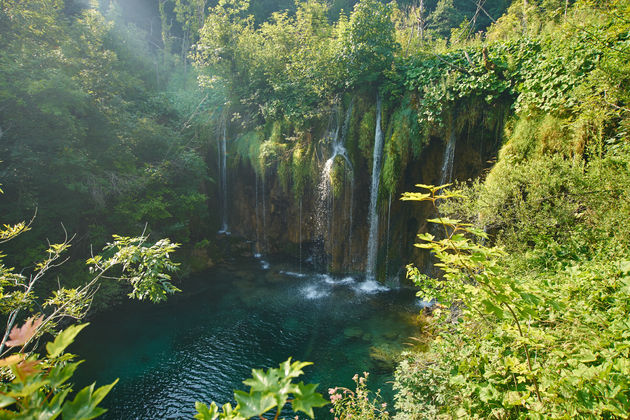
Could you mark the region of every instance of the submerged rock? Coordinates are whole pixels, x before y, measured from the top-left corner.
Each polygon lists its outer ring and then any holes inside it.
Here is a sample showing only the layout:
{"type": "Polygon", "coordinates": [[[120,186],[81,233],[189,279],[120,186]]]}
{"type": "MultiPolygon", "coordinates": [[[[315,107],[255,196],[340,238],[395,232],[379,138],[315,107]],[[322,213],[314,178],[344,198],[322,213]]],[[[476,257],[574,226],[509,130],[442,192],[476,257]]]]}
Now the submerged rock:
{"type": "Polygon", "coordinates": [[[377,345],[370,347],[370,357],[376,372],[392,372],[397,366],[402,349],[402,348],[399,344],[382,343],[377,345]]]}
{"type": "Polygon", "coordinates": [[[359,328],[355,327],[350,327],[345,329],[344,330],[344,336],[347,338],[358,338],[362,336],[364,331],[359,328]]]}

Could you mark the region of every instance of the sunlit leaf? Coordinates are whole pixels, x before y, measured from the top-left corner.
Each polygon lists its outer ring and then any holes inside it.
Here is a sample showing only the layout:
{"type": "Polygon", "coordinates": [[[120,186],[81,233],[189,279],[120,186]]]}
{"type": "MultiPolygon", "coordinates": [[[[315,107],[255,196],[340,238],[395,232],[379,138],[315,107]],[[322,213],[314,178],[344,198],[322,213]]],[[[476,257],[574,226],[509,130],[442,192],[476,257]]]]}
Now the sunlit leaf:
{"type": "Polygon", "coordinates": [[[277,403],[273,395],[274,394],[252,391],[249,393],[242,391],[235,391],[234,396],[238,404],[237,408],[238,408],[240,414],[247,418],[261,415],[275,407],[276,407],[277,403]]]}
{"type": "Polygon", "coordinates": [[[314,418],[313,408],[320,407],[327,405],[329,402],[324,399],[320,393],[314,392],[318,385],[316,384],[305,384],[301,382],[297,384],[297,389],[292,403],[292,407],[295,412],[301,411],[308,415],[309,417],[314,418]]]}
{"type": "Polygon", "coordinates": [[[57,357],[72,343],[79,332],[90,324],[85,322],[85,324],[73,325],[67,328],[56,336],[54,341],[47,343],[46,348],[49,358],[53,358],[57,357]]]}
{"type": "Polygon", "coordinates": [[[34,317],[28,318],[22,326],[23,327],[14,327],[11,331],[9,337],[11,339],[6,342],[6,345],[10,347],[14,347],[23,345],[27,342],[34,336],[37,331],[38,327],[42,324],[44,317],[43,315],[37,318],[34,317]]]}

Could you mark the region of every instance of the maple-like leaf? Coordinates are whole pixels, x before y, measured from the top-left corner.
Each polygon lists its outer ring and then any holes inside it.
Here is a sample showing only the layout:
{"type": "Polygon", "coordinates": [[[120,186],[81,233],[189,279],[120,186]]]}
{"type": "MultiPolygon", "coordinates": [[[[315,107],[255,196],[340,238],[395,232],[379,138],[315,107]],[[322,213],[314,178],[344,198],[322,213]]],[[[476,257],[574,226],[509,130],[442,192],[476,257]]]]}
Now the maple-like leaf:
{"type": "Polygon", "coordinates": [[[31,339],[36,332],[38,327],[42,324],[43,320],[43,315],[37,318],[34,317],[28,318],[22,326],[23,327],[14,327],[11,331],[9,336],[10,340],[5,343],[9,347],[14,347],[18,346],[23,345],[31,339]]]}

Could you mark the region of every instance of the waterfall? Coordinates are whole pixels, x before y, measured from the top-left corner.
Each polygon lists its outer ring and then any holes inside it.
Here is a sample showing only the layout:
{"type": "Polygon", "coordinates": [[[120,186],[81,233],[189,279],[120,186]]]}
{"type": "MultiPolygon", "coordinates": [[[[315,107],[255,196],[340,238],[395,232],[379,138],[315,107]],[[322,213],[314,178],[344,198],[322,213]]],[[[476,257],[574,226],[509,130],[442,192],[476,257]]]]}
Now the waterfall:
{"type": "Polygon", "coordinates": [[[228,207],[227,174],[227,152],[226,148],[227,124],[225,117],[223,117],[221,122],[222,134],[217,140],[217,144],[219,156],[218,160],[219,166],[220,180],[222,199],[221,198],[222,206],[222,226],[218,233],[223,234],[229,234],[228,223],[228,207]]]}
{"type": "Polygon", "coordinates": [[[452,182],[453,168],[456,141],[455,130],[452,126],[448,141],[446,145],[443,160],[439,185],[443,185],[452,182]]]}
{"type": "Polygon", "coordinates": [[[299,232],[299,242],[298,240],[299,248],[299,273],[302,274],[302,221],[302,197],[300,197],[299,202],[299,222],[298,226],[299,232]]]}
{"type": "Polygon", "coordinates": [[[260,242],[260,216],[259,201],[258,182],[258,178],[259,178],[257,173],[255,173],[255,220],[256,242],[256,255],[260,255],[261,251],[260,242]]]}
{"type": "Polygon", "coordinates": [[[266,211],[265,188],[265,173],[264,168],[261,175],[262,199],[262,219],[263,223],[262,226],[263,230],[262,235],[263,245],[263,249],[265,254],[268,250],[267,232],[266,227],[266,211]]]}
{"type": "MultiPolygon", "coordinates": [[[[354,175],[354,169],[347,155],[347,152],[345,148],[345,144],[352,114],[354,101],[354,97],[350,102],[346,114],[342,130],[341,148],[340,153],[345,160],[348,166],[350,178],[350,198],[348,210],[349,214],[348,239],[348,262],[350,269],[352,266],[352,241],[353,219],[354,193],[354,186],[355,182],[354,175]]],[[[347,170],[345,174],[348,174],[347,170]]]]}
{"type": "Polygon", "coordinates": [[[376,122],[373,158],[372,178],[370,196],[369,219],[369,236],[367,248],[366,276],[367,280],[375,280],[376,263],[378,247],[378,223],[377,204],[383,147],[383,135],[381,125],[381,97],[377,94],[376,111],[376,122]]]}
{"type": "Polygon", "coordinates": [[[352,251],[352,242],[353,220],[353,211],[354,189],[354,174],[351,174],[350,199],[349,213],[348,240],[348,260],[349,268],[353,268],[352,251]]]}
{"type": "Polygon", "coordinates": [[[353,105],[352,100],[348,107],[344,121],[343,126],[339,125],[339,111],[337,105],[331,116],[330,128],[328,138],[330,139],[332,151],[330,158],[326,161],[323,168],[318,186],[317,228],[325,249],[326,243],[325,238],[329,239],[328,244],[331,248],[335,245],[330,240],[330,235],[334,230],[334,199],[333,186],[331,181],[332,173],[337,157],[342,158],[346,167],[345,176],[350,175],[351,183],[350,187],[351,191],[350,208],[349,212],[350,216],[350,226],[349,241],[351,241],[352,235],[352,214],[354,182],[354,172],[352,164],[348,156],[345,146],[345,141],[350,121],[353,105]]]}
{"type": "MultiPolygon", "coordinates": [[[[455,128],[453,123],[451,123],[451,128],[448,141],[445,147],[442,166],[439,181],[439,185],[443,185],[451,182],[453,173],[454,159],[456,141],[455,128]]],[[[439,239],[444,238],[444,227],[437,224],[432,224],[429,228],[429,232],[439,239]]],[[[436,276],[436,270],[434,264],[434,255],[431,251],[431,256],[424,271],[429,275],[436,276]]],[[[439,208],[441,200],[437,200],[435,204],[437,208],[437,212],[439,216],[439,208]]]]}
{"type": "Polygon", "coordinates": [[[390,237],[390,221],[391,209],[392,195],[390,191],[388,203],[387,224],[386,248],[385,271],[385,277],[387,280],[388,274],[389,257],[390,237]]]}

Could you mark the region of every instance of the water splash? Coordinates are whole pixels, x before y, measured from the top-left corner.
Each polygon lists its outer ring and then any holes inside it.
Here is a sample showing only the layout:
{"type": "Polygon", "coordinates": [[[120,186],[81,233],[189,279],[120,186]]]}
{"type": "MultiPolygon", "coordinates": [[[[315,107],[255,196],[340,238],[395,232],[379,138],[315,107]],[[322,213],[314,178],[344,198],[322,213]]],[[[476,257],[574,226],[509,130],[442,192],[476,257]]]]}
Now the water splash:
{"type": "Polygon", "coordinates": [[[376,261],[378,246],[378,221],[377,204],[383,147],[383,134],[381,126],[381,109],[382,107],[380,95],[377,95],[376,110],[376,123],[373,156],[373,163],[372,178],[370,196],[369,219],[369,233],[366,268],[366,278],[369,280],[375,280],[376,261]]]}
{"type": "Polygon", "coordinates": [[[386,286],[380,283],[374,279],[366,279],[366,280],[357,284],[354,288],[356,292],[368,294],[372,294],[389,291],[390,289],[386,286]]]}
{"type": "Polygon", "coordinates": [[[332,276],[328,274],[299,275],[296,273],[282,272],[282,274],[297,277],[308,277],[308,283],[300,287],[300,294],[305,298],[309,300],[319,299],[330,296],[334,293],[340,292],[342,293],[351,291],[355,297],[360,299],[366,296],[390,291],[391,289],[375,280],[368,280],[358,281],[351,276],[339,277],[332,276]]]}

